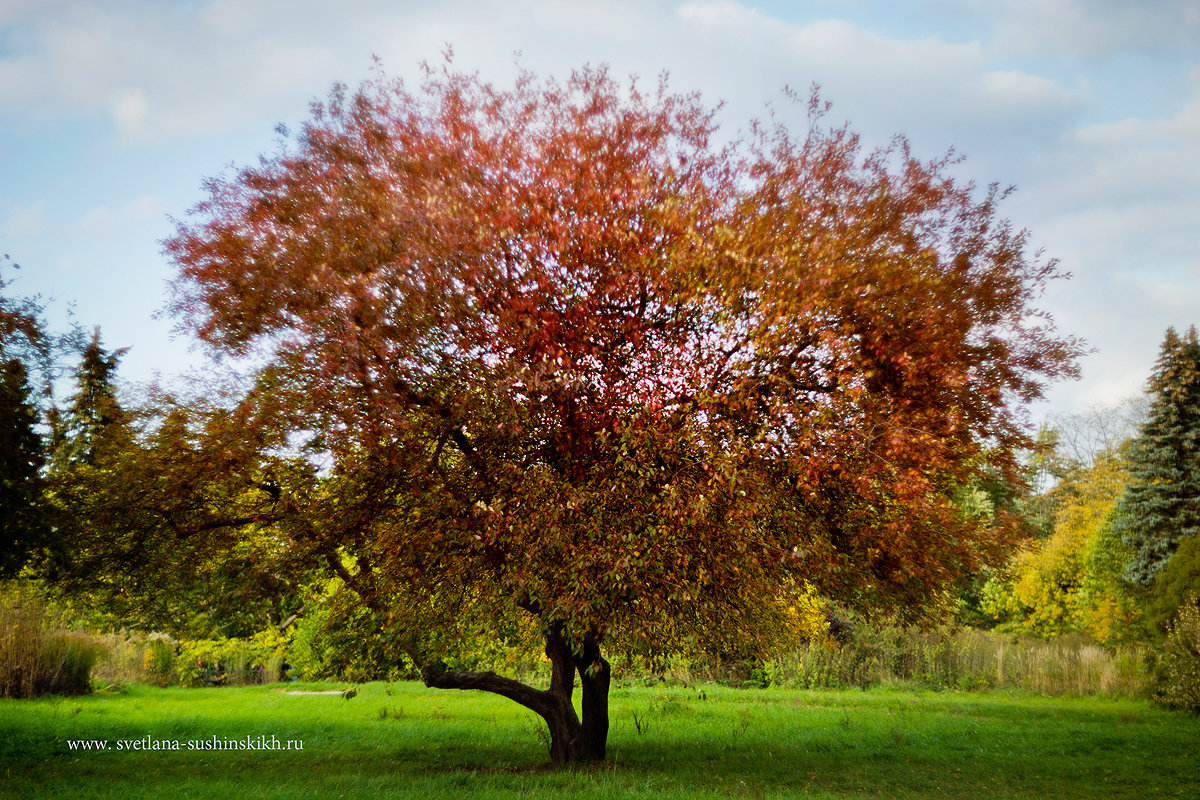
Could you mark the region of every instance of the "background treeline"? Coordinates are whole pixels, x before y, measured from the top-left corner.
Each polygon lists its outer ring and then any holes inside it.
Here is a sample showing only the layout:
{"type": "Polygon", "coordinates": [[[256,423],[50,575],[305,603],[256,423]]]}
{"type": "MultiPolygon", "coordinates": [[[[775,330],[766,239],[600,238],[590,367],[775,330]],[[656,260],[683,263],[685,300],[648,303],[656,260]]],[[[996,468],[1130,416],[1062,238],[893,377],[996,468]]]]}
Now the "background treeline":
{"type": "Polygon", "coordinates": [[[1026,501],[1033,535],[1015,553],[1004,568],[988,576],[977,596],[975,621],[1003,632],[1049,639],[1080,633],[1105,646],[1144,642],[1164,646],[1158,666],[1158,697],[1169,704],[1197,708],[1197,591],[1200,587],[1200,446],[1200,346],[1194,326],[1183,335],[1168,329],[1144,397],[1115,408],[1064,419],[1041,433],[1047,449],[1030,460],[1035,491],[1026,501]]]}
{"type": "MultiPolygon", "coordinates": [[[[123,350],[106,350],[99,333],[49,337],[35,301],[0,298],[0,526],[0,578],[0,694],[11,696],[87,691],[91,681],[138,681],[196,686],[306,678],[356,681],[413,677],[396,615],[420,606],[420,599],[396,597],[391,618],[357,603],[338,577],[338,565],[296,544],[281,546],[276,508],[281,486],[333,508],[339,491],[303,460],[283,451],[265,463],[231,431],[223,387],[206,384],[171,393],[155,387],[121,396],[115,378],[123,350]],[[66,402],[56,402],[54,389],[69,386],[66,402]]],[[[811,593],[790,610],[802,635],[769,658],[695,648],[683,657],[614,647],[615,674],[622,680],[718,680],[737,685],[839,687],[898,681],[945,688],[1019,687],[1046,692],[1149,694],[1171,706],[1200,711],[1200,413],[1200,344],[1193,329],[1167,332],[1144,398],[1051,423],[1040,432],[1041,449],[1028,453],[1025,486],[1001,479],[948,489],[961,510],[1015,531],[1009,557],[974,576],[943,603],[941,624],[902,628],[880,619],[855,619],[811,593]]],[[[516,621],[500,640],[480,635],[466,615],[445,628],[446,666],[532,675],[547,669],[538,632],[516,621]]]]}

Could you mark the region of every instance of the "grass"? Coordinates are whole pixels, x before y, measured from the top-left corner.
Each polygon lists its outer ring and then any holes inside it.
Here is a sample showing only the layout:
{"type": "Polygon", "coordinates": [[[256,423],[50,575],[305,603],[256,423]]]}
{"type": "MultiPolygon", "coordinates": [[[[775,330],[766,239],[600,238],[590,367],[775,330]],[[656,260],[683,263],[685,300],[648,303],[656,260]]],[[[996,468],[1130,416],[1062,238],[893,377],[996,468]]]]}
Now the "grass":
{"type": "Polygon", "coordinates": [[[434,691],[414,683],[360,685],[357,698],[284,692],[342,688],[325,684],[183,690],[133,685],[87,697],[0,701],[0,798],[222,798],[555,797],[586,794],[597,797],[1008,798],[1200,798],[1200,719],[1155,709],[1143,701],[1041,696],[1022,692],[932,692],[880,687],[864,691],[743,690],[718,687],[616,687],[611,698],[610,761],[560,772],[545,768],[544,735],[534,716],[504,699],[475,693],[434,691]],[[213,738],[303,741],[303,750],[71,751],[68,739],[132,740],[209,740],[213,738]]]}
{"type": "Polygon", "coordinates": [[[31,593],[10,590],[0,584],[0,697],[31,697],[47,693],[82,694],[89,689],[89,675],[101,651],[93,637],[76,631],[46,629],[46,610],[43,603],[31,593]]]}

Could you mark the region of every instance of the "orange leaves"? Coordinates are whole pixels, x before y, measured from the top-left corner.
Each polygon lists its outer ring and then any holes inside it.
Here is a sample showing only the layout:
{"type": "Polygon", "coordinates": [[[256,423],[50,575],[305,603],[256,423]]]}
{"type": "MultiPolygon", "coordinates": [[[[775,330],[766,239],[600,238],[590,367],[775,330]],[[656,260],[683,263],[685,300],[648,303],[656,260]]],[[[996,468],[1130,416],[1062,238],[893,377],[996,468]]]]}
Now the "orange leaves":
{"type": "Polygon", "coordinates": [[[954,517],[946,492],[975,473],[985,443],[1002,463],[1026,437],[1007,406],[1071,370],[1078,343],[1056,337],[1031,304],[1055,269],[1025,254],[1025,237],[995,215],[1001,191],[977,192],[948,175],[956,157],[919,162],[903,139],[869,153],[849,128],[826,129],[816,97],[804,135],[756,126],[734,146],[716,147],[714,113],[695,97],[619,86],[603,69],[581,69],[563,83],[524,74],[506,90],[446,68],[413,89],[379,77],[352,94],[338,88],[287,152],[207,186],[209,195],[164,246],[179,268],[174,307],[207,342],[236,353],[265,349],[259,389],[278,414],[257,416],[256,424],[320,434],[333,479],[359,482],[400,509],[346,492],[338,497],[366,521],[343,545],[416,581],[472,581],[555,620],[588,630],[715,625],[756,618],[750,609],[802,571],[816,589],[850,602],[881,598],[915,604],[967,562],[980,532],[954,517]]]}

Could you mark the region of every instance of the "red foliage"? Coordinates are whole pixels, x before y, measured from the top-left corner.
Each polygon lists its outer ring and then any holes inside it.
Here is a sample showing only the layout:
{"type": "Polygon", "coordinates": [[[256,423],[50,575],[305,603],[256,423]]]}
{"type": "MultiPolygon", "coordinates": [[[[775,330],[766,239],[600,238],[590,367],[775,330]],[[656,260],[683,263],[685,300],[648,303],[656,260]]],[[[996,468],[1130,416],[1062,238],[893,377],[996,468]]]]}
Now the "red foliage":
{"type": "Polygon", "coordinates": [[[165,250],[180,269],[173,308],[206,342],[235,355],[256,354],[265,364],[243,413],[279,445],[303,434],[330,469],[327,496],[304,534],[325,547],[331,563],[369,599],[399,586],[440,597],[453,584],[464,602],[523,607],[576,641],[596,644],[610,634],[695,630],[753,639],[782,589],[797,578],[846,603],[886,603],[894,610],[919,608],[988,551],[989,532],[960,517],[947,497],[988,459],[1004,468],[1029,438],[1016,409],[1052,379],[1072,372],[1080,344],[1059,336],[1033,303],[1056,273],[995,210],[1005,192],[964,185],[949,175],[956,160],[919,161],[903,139],[869,152],[849,129],[824,127],[825,107],[813,96],[806,134],[754,126],[736,145],[719,147],[714,115],[697,97],[619,85],[603,70],[583,69],[563,84],[522,75],[510,91],[449,70],[429,71],[417,91],[380,77],[351,95],[339,87],[282,153],[206,186],[210,196],[179,223],[165,250]]]}

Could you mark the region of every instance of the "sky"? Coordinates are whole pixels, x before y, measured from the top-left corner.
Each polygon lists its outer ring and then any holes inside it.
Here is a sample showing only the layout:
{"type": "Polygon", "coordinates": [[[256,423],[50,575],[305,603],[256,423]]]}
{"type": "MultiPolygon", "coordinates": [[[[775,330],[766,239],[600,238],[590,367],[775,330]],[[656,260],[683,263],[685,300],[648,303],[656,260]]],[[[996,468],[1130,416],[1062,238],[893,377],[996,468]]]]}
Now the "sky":
{"type": "Polygon", "coordinates": [[[277,125],[298,126],[336,81],[354,85],[366,78],[376,55],[390,74],[416,80],[422,61],[437,63],[451,47],[456,65],[504,85],[520,67],[563,78],[572,68],[595,63],[650,82],[666,71],[675,90],[700,92],[708,103],[724,102],[723,121],[731,134],[772,109],[802,119],[783,91],[819,85],[837,120],[847,121],[871,143],[902,133],[924,159],[953,148],[966,159],[959,169],[965,179],[1017,187],[1000,210],[1072,278],[1054,283],[1039,302],[1064,333],[1083,338],[1094,351],[1083,360],[1081,380],[1056,384],[1031,411],[1033,421],[1115,405],[1142,391],[1167,327],[1200,324],[1200,0],[800,0],[533,0],[417,2],[394,0],[0,0],[0,250],[22,266],[8,292],[46,298],[51,325],[99,326],[107,348],[129,347],[118,373],[132,384],[205,368],[203,356],[162,312],[174,270],[159,248],[172,223],[202,198],[202,180],[274,151],[277,125]]]}

